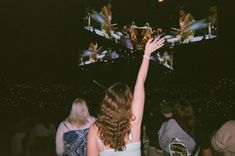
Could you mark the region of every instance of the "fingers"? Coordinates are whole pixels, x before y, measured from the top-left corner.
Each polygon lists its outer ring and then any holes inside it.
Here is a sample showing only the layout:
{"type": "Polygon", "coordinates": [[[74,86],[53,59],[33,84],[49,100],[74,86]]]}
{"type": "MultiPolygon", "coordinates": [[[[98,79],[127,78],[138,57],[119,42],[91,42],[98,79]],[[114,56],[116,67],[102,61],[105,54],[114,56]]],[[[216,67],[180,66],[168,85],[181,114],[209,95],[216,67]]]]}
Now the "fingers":
{"type": "Polygon", "coordinates": [[[164,42],[162,42],[156,45],[160,46],[158,47],[162,47],[164,44],[164,42]]]}
{"type": "Polygon", "coordinates": [[[155,48],[156,50],[162,48],[160,47],[164,46],[165,39],[163,38],[157,41],[153,41],[155,42],[154,45],[155,43],[155,48]]]}
{"type": "Polygon", "coordinates": [[[154,40],[153,38],[149,39],[147,43],[146,44],[146,48],[147,52],[151,53],[162,47],[164,45],[165,39],[163,38],[160,39],[161,35],[156,38],[154,40]]]}
{"type": "Polygon", "coordinates": [[[164,45],[165,41],[164,41],[159,44],[159,48],[160,48],[164,45]]]}
{"type": "Polygon", "coordinates": [[[153,40],[153,38],[151,38],[151,40],[150,38],[146,44],[150,44],[153,40]]]}
{"type": "Polygon", "coordinates": [[[162,35],[160,35],[156,38],[155,39],[154,41],[158,41],[162,35]]]}
{"type": "MultiPolygon", "coordinates": [[[[165,38],[163,38],[153,41],[158,44],[163,43],[161,42],[165,42],[165,38]]],[[[160,37],[159,36],[159,38],[160,38],[160,37]]]]}
{"type": "Polygon", "coordinates": [[[153,42],[155,42],[159,41],[159,40],[162,35],[160,35],[156,38],[155,38],[153,42]]]}
{"type": "Polygon", "coordinates": [[[156,49],[162,48],[160,47],[164,46],[164,43],[161,44],[157,46],[159,47],[156,49]]]}
{"type": "Polygon", "coordinates": [[[160,40],[154,44],[158,45],[162,45],[163,44],[164,46],[165,40],[166,39],[162,39],[160,40]]]}

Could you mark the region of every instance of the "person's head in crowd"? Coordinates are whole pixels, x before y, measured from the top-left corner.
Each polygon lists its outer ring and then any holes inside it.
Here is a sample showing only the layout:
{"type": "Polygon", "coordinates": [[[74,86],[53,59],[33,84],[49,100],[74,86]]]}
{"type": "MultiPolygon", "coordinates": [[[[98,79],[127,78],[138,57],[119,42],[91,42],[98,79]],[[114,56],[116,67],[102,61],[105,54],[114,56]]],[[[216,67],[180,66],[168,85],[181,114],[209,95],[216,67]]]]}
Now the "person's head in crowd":
{"type": "Polygon", "coordinates": [[[212,146],[216,152],[221,153],[225,156],[234,156],[235,154],[235,130],[234,132],[235,126],[235,120],[230,120],[223,124],[221,127],[212,138],[211,141],[212,146]]]}
{"type": "Polygon", "coordinates": [[[135,21],[132,21],[132,26],[136,25],[135,24],[135,21]]]}
{"type": "Polygon", "coordinates": [[[110,1],[107,1],[104,3],[107,9],[110,10],[112,9],[112,5],[110,1]]]}
{"type": "Polygon", "coordinates": [[[171,118],[173,115],[173,108],[172,104],[170,100],[163,99],[161,103],[160,104],[161,108],[160,111],[165,118],[171,118]]]}
{"type": "Polygon", "coordinates": [[[147,21],[145,24],[146,27],[150,27],[149,23],[147,21]]]}
{"type": "Polygon", "coordinates": [[[157,34],[159,35],[163,33],[163,32],[162,28],[157,28],[157,34]]]}
{"type": "MultiPolygon", "coordinates": [[[[217,16],[218,18],[217,14],[218,8],[216,3],[212,3],[212,5],[211,3],[208,9],[208,22],[212,24],[212,26],[218,26],[217,25],[218,21],[217,23],[217,16]]],[[[216,27],[215,28],[213,27],[211,28],[216,29],[216,27]]]]}
{"type": "Polygon", "coordinates": [[[35,124],[43,125],[47,127],[49,123],[51,123],[53,117],[52,117],[48,111],[40,109],[41,110],[36,110],[38,111],[34,113],[35,117],[33,118],[35,118],[34,123],[35,121],[35,124]]]}
{"type": "Polygon", "coordinates": [[[99,135],[100,137],[103,141],[105,145],[107,144],[111,146],[111,148],[117,149],[121,150],[125,145],[125,140],[124,138],[129,134],[131,129],[130,120],[132,120],[132,113],[131,109],[132,99],[132,94],[130,88],[126,85],[121,83],[117,83],[113,85],[107,90],[107,91],[102,103],[100,115],[98,117],[96,124],[99,130],[99,135]],[[114,135],[118,137],[114,137],[113,133],[117,133],[120,135],[114,135]],[[117,125],[120,125],[117,130],[117,125]]]}
{"type": "Polygon", "coordinates": [[[71,111],[69,115],[66,119],[66,121],[73,125],[77,125],[75,126],[80,127],[84,125],[88,122],[88,117],[90,116],[86,102],[82,99],[80,98],[78,98],[74,100],[72,106],[71,111]]]}
{"type": "Polygon", "coordinates": [[[112,7],[111,3],[108,3],[107,6],[107,8],[111,10],[112,8],[112,7]]]}
{"type": "Polygon", "coordinates": [[[97,42],[91,42],[88,49],[93,52],[97,52],[98,44],[97,42]]]}
{"type": "Polygon", "coordinates": [[[180,17],[182,17],[186,16],[188,12],[186,8],[182,6],[181,8],[180,6],[179,13],[180,17]]]}
{"type": "Polygon", "coordinates": [[[127,33],[128,32],[128,28],[125,24],[123,27],[124,32],[127,33]]]}
{"type": "Polygon", "coordinates": [[[176,120],[182,127],[187,133],[193,136],[194,136],[195,131],[196,117],[191,104],[188,100],[184,99],[180,99],[176,101],[173,112],[173,115],[176,120]]]}
{"type": "Polygon", "coordinates": [[[211,14],[217,13],[218,9],[217,4],[216,2],[211,2],[208,8],[208,12],[211,14]]]}

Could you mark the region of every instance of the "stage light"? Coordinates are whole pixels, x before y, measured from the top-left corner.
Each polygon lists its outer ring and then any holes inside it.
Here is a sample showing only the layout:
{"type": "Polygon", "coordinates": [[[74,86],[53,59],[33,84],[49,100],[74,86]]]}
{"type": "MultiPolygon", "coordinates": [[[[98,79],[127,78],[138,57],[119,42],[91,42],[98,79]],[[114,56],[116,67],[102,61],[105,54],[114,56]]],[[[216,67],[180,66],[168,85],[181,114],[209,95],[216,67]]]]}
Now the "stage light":
{"type": "Polygon", "coordinates": [[[159,2],[163,2],[165,0],[158,0],[159,2]]]}

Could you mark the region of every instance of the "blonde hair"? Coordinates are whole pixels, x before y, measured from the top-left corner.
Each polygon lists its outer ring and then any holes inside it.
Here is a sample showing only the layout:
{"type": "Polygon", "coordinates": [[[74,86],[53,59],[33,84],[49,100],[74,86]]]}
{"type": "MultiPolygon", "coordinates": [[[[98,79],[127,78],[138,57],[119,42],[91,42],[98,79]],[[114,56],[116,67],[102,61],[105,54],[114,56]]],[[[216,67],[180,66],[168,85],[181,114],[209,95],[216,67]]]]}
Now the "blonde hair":
{"type": "Polygon", "coordinates": [[[79,98],[78,98],[76,99],[75,99],[72,105],[71,111],[69,115],[66,119],[66,121],[70,123],[72,125],[79,127],[84,126],[88,121],[88,119],[90,116],[88,109],[88,108],[85,101],[83,99],[79,98]]]}

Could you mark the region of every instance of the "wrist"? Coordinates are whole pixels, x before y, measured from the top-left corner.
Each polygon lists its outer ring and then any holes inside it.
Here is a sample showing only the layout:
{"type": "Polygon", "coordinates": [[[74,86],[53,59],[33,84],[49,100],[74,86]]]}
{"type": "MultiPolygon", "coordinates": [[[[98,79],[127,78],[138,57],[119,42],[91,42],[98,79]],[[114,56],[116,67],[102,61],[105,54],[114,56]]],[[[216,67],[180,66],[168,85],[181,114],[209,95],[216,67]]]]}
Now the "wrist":
{"type": "Polygon", "coordinates": [[[144,54],[145,55],[150,56],[152,54],[150,53],[145,51],[144,54]]]}
{"type": "Polygon", "coordinates": [[[151,59],[150,55],[145,54],[144,53],[143,58],[150,59],[151,59]]]}

